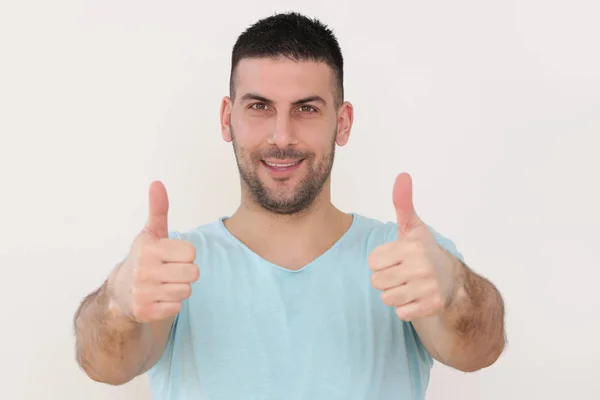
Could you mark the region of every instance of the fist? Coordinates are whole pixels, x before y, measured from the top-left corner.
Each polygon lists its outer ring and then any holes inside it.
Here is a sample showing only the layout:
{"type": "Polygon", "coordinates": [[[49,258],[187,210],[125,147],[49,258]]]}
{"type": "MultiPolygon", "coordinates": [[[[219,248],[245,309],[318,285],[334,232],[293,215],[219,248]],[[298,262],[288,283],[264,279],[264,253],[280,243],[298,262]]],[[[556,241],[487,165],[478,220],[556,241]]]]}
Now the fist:
{"type": "Polygon", "coordinates": [[[433,234],[415,212],[412,197],[412,180],[409,174],[400,174],[396,179],[393,192],[393,199],[397,218],[398,240],[377,247],[370,255],[368,261],[372,272],[372,284],[374,288],[380,290],[383,302],[387,305],[395,307],[397,316],[404,321],[411,321],[423,317],[437,315],[442,312],[450,300],[454,289],[454,270],[455,262],[452,256],[438,245],[433,234]]]}
{"type": "Polygon", "coordinates": [[[181,310],[182,302],[191,295],[191,284],[199,278],[199,269],[194,263],[196,255],[195,247],[188,242],[168,239],[168,199],[165,187],[159,182],[152,182],[149,193],[149,216],[145,227],[134,240],[127,259],[115,269],[109,278],[110,308],[136,322],[143,323],[164,319],[175,315],[181,310]]]}

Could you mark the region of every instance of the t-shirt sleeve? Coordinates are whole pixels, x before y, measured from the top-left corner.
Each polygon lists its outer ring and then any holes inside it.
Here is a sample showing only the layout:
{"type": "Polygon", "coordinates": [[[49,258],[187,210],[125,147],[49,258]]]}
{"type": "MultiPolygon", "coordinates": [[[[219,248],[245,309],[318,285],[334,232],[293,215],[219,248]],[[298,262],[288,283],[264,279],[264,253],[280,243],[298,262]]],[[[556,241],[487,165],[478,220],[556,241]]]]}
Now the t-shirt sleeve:
{"type": "Polygon", "coordinates": [[[177,239],[177,240],[181,239],[181,235],[179,231],[169,231],[168,235],[169,237],[169,239],[177,239]]]}
{"type": "MultiPolygon", "coordinates": [[[[431,231],[434,236],[437,243],[443,248],[451,254],[456,257],[460,260],[464,262],[464,257],[462,253],[458,250],[457,246],[450,238],[443,235],[431,226],[427,225],[428,229],[431,231]]],[[[388,240],[389,241],[397,240],[398,236],[397,224],[394,222],[389,222],[386,225],[389,227],[388,240]]]]}
{"type": "Polygon", "coordinates": [[[437,243],[443,248],[451,254],[460,260],[464,262],[464,258],[462,253],[458,249],[456,245],[452,240],[436,231],[434,228],[428,225],[429,230],[433,233],[437,243]]]}

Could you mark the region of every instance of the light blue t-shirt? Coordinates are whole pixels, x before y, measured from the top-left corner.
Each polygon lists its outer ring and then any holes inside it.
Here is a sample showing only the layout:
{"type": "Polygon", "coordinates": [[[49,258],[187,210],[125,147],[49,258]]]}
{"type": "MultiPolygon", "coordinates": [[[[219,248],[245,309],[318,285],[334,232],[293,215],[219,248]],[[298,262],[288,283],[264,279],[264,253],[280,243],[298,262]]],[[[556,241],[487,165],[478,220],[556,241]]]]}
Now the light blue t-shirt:
{"type": "MultiPolygon", "coordinates": [[[[353,224],[328,251],[298,271],[287,270],[260,258],[226,229],[222,218],[184,233],[172,232],[170,237],[188,241],[196,247],[196,262],[201,272],[173,325],[170,338],[162,357],[148,373],[154,398],[158,400],[225,400],[242,399],[267,400],[424,400],[433,360],[421,343],[412,325],[398,319],[393,307],[386,306],[381,299],[381,292],[371,287],[371,270],[366,262],[371,251],[380,245],[397,238],[396,223],[385,223],[353,213],[353,224]]],[[[439,244],[462,260],[453,242],[437,233],[430,227],[439,244]]]]}

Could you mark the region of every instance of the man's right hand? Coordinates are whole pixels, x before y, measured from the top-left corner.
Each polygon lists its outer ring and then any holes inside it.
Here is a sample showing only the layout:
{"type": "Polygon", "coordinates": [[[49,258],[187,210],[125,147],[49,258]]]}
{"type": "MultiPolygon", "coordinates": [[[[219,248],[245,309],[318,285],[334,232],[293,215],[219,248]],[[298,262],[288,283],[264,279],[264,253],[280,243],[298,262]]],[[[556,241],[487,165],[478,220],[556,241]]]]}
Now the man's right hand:
{"type": "Polygon", "coordinates": [[[191,283],[199,278],[199,268],[195,263],[196,251],[193,245],[185,241],[168,239],[168,213],[169,203],[166,189],[161,182],[156,181],[151,184],[149,192],[149,214],[147,224],[134,240],[127,258],[110,276],[108,285],[111,311],[121,314],[138,323],[145,323],[164,319],[174,316],[181,310],[182,302],[191,295],[191,283]]]}

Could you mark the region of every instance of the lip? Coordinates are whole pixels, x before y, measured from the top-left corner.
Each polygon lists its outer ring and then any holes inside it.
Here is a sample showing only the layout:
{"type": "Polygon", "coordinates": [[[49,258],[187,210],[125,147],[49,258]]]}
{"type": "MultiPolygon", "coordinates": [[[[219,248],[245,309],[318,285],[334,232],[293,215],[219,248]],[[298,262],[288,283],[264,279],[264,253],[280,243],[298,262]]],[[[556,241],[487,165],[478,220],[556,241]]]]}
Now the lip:
{"type": "Polygon", "coordinates": [[[284,177],[288,176],[302,165],[305,159],[296,159],[284,160],[278,159],[276,160],[261,160],[262,166],[271,174],[278,177],[284,177]]]}
{"type": "Polygon", "coordinates": [[[267,164],[276,165],[286,165],[295,164],[300,162],[304,159],[277,159],[273,160],[269,159],[264,159],[260,161],[262,161],[267,164]]]}

